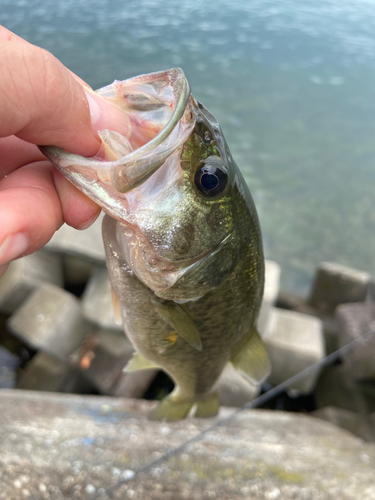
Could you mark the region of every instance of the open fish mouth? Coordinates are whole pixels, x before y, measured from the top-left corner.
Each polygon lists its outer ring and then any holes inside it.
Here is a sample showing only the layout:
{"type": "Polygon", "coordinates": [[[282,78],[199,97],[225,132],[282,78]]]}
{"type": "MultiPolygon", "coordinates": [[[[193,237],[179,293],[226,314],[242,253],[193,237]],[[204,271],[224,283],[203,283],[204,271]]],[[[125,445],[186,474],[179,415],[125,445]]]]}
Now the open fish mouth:
{"type": "Polygon", "coordinates": [[[139,76],[122,82],[116,81],[112,84],[95,92],[101,96],[111,101],[123,110],[132,124],[130,136],[126,138],[113,131],[100,131],[99,134],[106,145],[117,158],[111,161],[99,157],[87,158],[66,152],[54,146],[41,146],[40,150],[68,179],[103,208],[106,213],[117,219],[126,219],[127,210],[125,194],[140,185],[162,166],[166,159],[184,143],[191,133],[195,125],[195,115],[193,110],[196,105],[195,99],[191,96],[188,82],[182,70],[177,68],[166,71],[139,76]],[[141,127],[158,131],[156,135],[144,144],[139,147],[137,136],[141,127]]]}

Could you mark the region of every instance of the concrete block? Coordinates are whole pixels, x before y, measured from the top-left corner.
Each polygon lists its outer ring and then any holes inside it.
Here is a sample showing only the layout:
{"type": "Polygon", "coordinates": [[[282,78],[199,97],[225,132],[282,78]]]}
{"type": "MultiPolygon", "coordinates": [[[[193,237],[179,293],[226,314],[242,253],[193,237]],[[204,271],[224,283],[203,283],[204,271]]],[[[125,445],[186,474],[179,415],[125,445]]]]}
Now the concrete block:
{"type": "Polygon", "coordinates": [[[336,263],[322,262],[317,268],[314,282],[309,300],[309,304],[320,309],[328,311],[333,311],[339,304],[365,301],[370,280],[370,276],[368,273],[356,270],[336,263]]]}
{"type": "MultiPolygon", "coordinates": [[[[338,340],[339,348],[356,339],[359,339],[365,334],[371,330],[375,330],[375,303],[341,304],[336,310],[336,316],[338,324],[338,340]]],[[[342,358],[348,369],[355,379],[375,379],[375,333],[371,337],[358,343],[355,349],[343,355],[342,358]]]]}
{"type": "Polygon", "coordinates": [[[367,407],[369,413],[374,413],[375,415],[375,381],[368,380],[364,380],[366,381],[358,382],[357,384],[359,392],[364,399],[366,403],[367,407]]]}
{"type": "Polygon", "coordinates": [[[250,384],[242,378],[229,362],[220,377],[217,385],[217,389],[221,406],[241,407],[247,403],[254,400],[260,393],[261,388],[250,384]]]}
{"type": "MultiPolygon", "coordinates": [[[[323,358],[325,353],[322,323],[318,318],[295,312],[279,309],[272,309],[268,326],[263,338],[268,350],[271,362],[272,371],[268,381],[273,385],[277,385],[295,375],[323,358]]],[[[311,374],[293,385],[291,389],[303,394],[309,394],[313,389],[320,370],[319,367],[311,374]]]]}
{"type": "Polygon", "coordinates": [[[63,266],[65,287],[74,287],[79,286],[84,287],[97,267],[96,265],[86,261],[81,257],[74,256],[68,255],[62,255],[63,266]]]}
{"type": "Polygon", "coordinates": [[[264,291],[263,298],[257,324],[260,335],[263,336],[267,328],[267,324],[270,317],[270,313],[276,302],[279,290],[279,286],[281,270],[280,266],[276,262],[267,260],[265,262],[265,286],[264,291]]]}
{"type": "Polygon", "coordinates": [[[112,302],[111,286],[106,268],[99,268],[94,272],[87,285],[82,300],[83,314],[88,320],[98,325],[104,329],[115,329],[123,332],[122,324],[117,323],[114,316],[114,310],[112,302]]]}
{"type": "Polygon", "coordinates": [[[360,390],[360,386],[352,378],[348,370],[342,365],[329,366],[324,368],[317,383],[314,393],[316,404],[318,408],[323,408],[328,406],[340,408],[365,415],[368,411],[366,399],[360,390]]]}
{"type": "Polygon", "coordinates": [[[0,280],[0,310],[5,313],[9,314],[15,311],[30,294],[34,290],[43,283],[50,283],[62,287],[63,285],[63,275],[61,259],[57,256],[43,250],[41,250],[33,254],[14,261],[9,266],[7,271],[0,280]]]}
{"type": "Polygon", "coordinates": [[[79,351],[79,360],[78,364],[81,370],[85,372],[86,377],[90,379],[102,393],[110,395],[112,394],[121,377],[123,368],[131,357],[134,351],[133,346],[123,333],[109,330],[102,330],[92,334],[82,346],[79,351]]]}
{"type": "Polygon", "coordinates": [[[375,437],[375,433],[369,419],[359,414],[341,408],[333,407],[325,407],[312,412],[311,415],[326,421],[330,422],[336,426],[347,430],[357,436],[366,441],[374,441],[375,437]]]}
{"type": "Polygon", "coordinates": [[[102,238],[101,227],[103,215],[101,215],[88,229],[81,231],[76,230],[65,224],[56,232],[50,241],[45,247],[49,250],[61,254],[65,254],[79,257],[88,262],[95,264],[105,264],[105,253],[102,238]]]}
{"type": "Polygon", "coordinates": [[[375,412],[374,412],[369,415],[369,421],[373,431],[375,434],[375,412]]]}
{"type": "Polygon", "coordinates": [[[4,347],[0,345],[0,389],[11,389],[15,387],[16,379],[16,369],[18,368],[20,361],[18,357],[13,354],[4,347]]]}
{"type": "Polygon", "coordinates": [[[62,361],[58,358],[50,355],[44,352],[38,352],[32,359],[22,373],[17,384],[18,389],[48,391],[57,392],[72,369],[68,363],[62,361]]]}
{"type": "Polygon", "coordinates": [[[35,355],[22,372],[17,383],[17,388],[26,390],[86,394],[96,393],[96,389],[84,376],[78,368],[69,363],[62,361],[58,358],[41,351],[35,355]]]}
{"type": "Polygon", "coordinates": [[[128,373],[122,373],[121,377],[113,392],[113,396],[124,398],[132,398],[136,399],[143,398],[157,374],[160,371],[156,369],[151,369],[149,370],[144,370],[136,372],[128,373]]]}
{"type": "Polygon", "coordinates": [[[23,304],[8,320],[7,325],[11,332],[32,348],[41,349],[64,361],[74,351],[80,346],[86,336],[92,329],[92,325],[85,321],[81,312],[81,303],[75,296],[53,285],[43,284],[40,288],[33,292],[23,304]]]}

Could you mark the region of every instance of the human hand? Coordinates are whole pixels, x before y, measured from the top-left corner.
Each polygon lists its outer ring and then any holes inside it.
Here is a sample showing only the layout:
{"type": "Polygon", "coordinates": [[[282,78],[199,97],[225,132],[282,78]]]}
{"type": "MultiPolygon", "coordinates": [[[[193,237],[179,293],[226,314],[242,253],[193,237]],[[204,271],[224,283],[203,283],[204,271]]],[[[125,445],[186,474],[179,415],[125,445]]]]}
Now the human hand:
{"type": "Polygon", "coordinates": [[[43,156],[36,145],[54,145],[73,153],[85,156],[94,156],[100,148],[100,138],[95,131],[110,128],[126,135],[127,122],[122,120],[121,112],[102,98],[93,94],[91,88],[65,67],[50,53],[27,42],[0,26],[0,239],[0,276],[2,276],[11,260],[32,253],[45,245],[64,221],[77,229],[85,229],[96,219],[101,209],[65,179],[43,156]]]}

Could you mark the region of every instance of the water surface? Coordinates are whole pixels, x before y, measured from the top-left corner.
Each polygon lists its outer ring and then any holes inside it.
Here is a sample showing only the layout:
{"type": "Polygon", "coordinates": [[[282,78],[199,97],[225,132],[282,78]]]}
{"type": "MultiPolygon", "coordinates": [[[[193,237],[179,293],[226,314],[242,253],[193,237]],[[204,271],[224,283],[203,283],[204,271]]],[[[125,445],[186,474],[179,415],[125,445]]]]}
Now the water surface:
{"type": "Polygon", "coordinates": [[[169,0],[163,3],[155,0],[0,0],[0,22],[24,38],[49,50],[92,86],[98,88],[115,80],[176,66],[184,68],[195,95],[219,119],[234,157],[245,175],[258,209],[264,236],[266,257],[278,261],[282,267],[282,286],[294,292],[307,293],[315,266],[322,260],[331,260],[375,273],[375,35],[375,11],[373,2],[368,0],[236,0],[217,0],[213,2],[198,0],[169,0]]]}

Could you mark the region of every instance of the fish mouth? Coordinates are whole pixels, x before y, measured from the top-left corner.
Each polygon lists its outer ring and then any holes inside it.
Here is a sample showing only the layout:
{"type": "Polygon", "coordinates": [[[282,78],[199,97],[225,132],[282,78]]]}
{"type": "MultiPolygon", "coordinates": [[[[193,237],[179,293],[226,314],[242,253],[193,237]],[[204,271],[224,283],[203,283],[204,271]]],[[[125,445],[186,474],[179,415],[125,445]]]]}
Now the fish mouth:
{"type": "Polygon", "coordinates": [[[188,139],[195,125],[195,110],[197,103],[191,95],[188,82],[181,68],[174,68],[166,71],[139,76],[122,82],[116,81],[112,84],[96,91],[101,96],[116,103],[127,114],[134,126],[135,134],[143,122],[145,129],[150,126],[161,131],[154,137],[140,147],[130,145],[131,140],[111,131],[103,131],[102,140],[109,134],[112,141],[121,147],[116,147],[117,159],[106,161],[99,157],[87,158],[66,152],[57,147],[47,146],[39,147],[43,154],[75,185],[98,204],[109,215],[119,220],[126,218],[126,210],[124,206],[125,194],[142,184],[163,165],[166,160],[188,139]]]}
{"type": "Polygon", "coordinates": [[[197,300],[208,292],[207,285],[203,287],[198,285],[191,290],[187,287],[183,285],[179,286],[183,280],[185,282],[192,278],[196,278],[197,273],[209,268],[209,265],[217,259],[217,255],[227,246],[231,239],[230,234],[215,246],[210,248],[194,257],[187,260],[183,259],[172,261],[158,255],[144,236],[138,231],[136,227],[121,223],[121,230],[117,231],[118,241],[124,252],[125,259],[138,278],[159,297],[182,303],[192,300],[197,300]]]}

